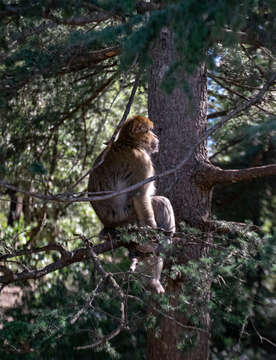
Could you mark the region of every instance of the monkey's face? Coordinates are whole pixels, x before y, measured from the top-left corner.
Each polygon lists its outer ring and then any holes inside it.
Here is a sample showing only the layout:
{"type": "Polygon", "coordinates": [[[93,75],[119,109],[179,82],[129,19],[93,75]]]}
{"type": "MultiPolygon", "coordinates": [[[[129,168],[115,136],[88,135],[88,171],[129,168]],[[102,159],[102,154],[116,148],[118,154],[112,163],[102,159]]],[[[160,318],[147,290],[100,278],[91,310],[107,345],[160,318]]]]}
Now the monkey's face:
{"type": "Polygon", "coordinates": [[[133,146],[142,148],[150,155],[159,151],[159,141],[157,136],[152,131],[153,127],[153,123],[147,118],[140,116],[136,116],[136,117],[129,119],[123,126],[119,135],[119,140],[124,143],[132,144],[133,146]]]}
{"type": "Polygon", "coordinates": [[[151,129],[147,129],[149,130],[143,132],[138,135],[136,135],[137,144],[141,147],[150,155],[159,151],[159,142],[158,138],[153,132],[151,129]]]}
{"type": "Polygon", "coordinates": [[[148,152],[152,153],[150,154],[155,153],[159,151],[159,140],[157,136],[151,131],[149,131],[149,134],[151,138],[150,147],[150,151],[148,152]]]}

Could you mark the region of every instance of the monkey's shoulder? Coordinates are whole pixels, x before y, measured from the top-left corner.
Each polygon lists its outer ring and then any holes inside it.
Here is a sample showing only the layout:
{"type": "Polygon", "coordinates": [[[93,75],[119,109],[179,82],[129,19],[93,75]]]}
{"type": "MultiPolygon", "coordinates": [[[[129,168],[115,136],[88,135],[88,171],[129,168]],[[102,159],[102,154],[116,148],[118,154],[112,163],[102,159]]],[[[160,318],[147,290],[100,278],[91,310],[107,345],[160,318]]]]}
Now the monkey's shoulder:
{"type": "Polygon", "coordinates": [[[120,146],[117,145],[112,148],[107,155],[106,160],[107,162],[116,160],[116,162],[120,163],[131,162],[131,164],[136,165],[140,165],[144,164],[145,166],[149,166],[151,163],[151,159],[149,155],[144,149],[137,147],[129,146],[125,145],[125,146],[120,145],[120,146]]]}
{"type": "Polygon", "coordinates": [[[132,147],[122,146],[120,147],[112,147],[106,156],[102,164],[96,168],[91,174],[89,178],[89,187],[90,191],[102,191],[106,189],[120,189],[138,182],[144,179],[154,175],[154,169],[149,155],[145,151],[132,147]]]}

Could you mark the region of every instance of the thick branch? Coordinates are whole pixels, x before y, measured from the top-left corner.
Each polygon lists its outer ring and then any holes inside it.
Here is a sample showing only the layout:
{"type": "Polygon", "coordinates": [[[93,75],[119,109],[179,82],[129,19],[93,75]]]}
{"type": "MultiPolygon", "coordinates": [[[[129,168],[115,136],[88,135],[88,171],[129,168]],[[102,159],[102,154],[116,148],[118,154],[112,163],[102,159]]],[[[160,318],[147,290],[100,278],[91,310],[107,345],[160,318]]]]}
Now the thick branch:
{"type": "Polygon", "coordinates": [[[3,80],[0,84],[0,88],[7,98],[14,96],[16,92],[26,85],[31,82],[34,78],[42,75],[45,78],[50,78],[54,76],[66,74],[79,71],[85,69],[96,68],[98,63],[109,59],[120,54],[121,50],[120,46],[112,46],[100,50],[88,51],[83,48],[73,49],[69,49],[68,53],[72,52],[70,56],[60,56],[60,59],[57,60],[58,67],[53,69],[46,67],[43,69],[39,69],[35,67],[31,69],[25,74],[21,80],[17,82],[12,86],[10,86],[10,79],[8,78],[3,80]]]}
{"type": "Polygon", "coordinates": [[[52,15],[43,16],[47,19],[51,20],[56,23],[59,24],[74,26],[83,26],[87,24],[94,23],[98,23],[106,20],[112,17],[114,15],[113,14],[105,12],[96,12],[88,16],[71,17],[73,18],[67,19],[57,18],[57,17],[51,14],[52,15]]]}
{"type": "Polygon", "coordinates": [[[0,11],[0,19],[6,17],[19,16],[19,15],[23,16],[27,15],[32,11],[37,11],[37,15],[43,18],[51,20],[55,22],[55,23],[73,26],[82,26],[91,23],[100,22],[108,19],[115,15],[113,12],[108,12],[98,7],[89,4],[83,4],[83,8],[88,9],[90,14],[86,16],[74,16],[68,19],[64,18],[59,18],[53,15],[50,11],[59,9],[59,5],[55,4],[53,1],[48,3],[46,8],[36,3],[32,4],[31,1],[29,6],[22,6],[18,4],[10,5],[4,5],[1,0],[0,5],[1,3],[2,7],[0,11]]]}
{"type": "Polygon", "coordinates": [[[269,165],[236,170],[230,169],[232,170],[224,170],[220,168],[212,166],[206,166],[204,170],[197,174],[196,179],[199,184],[210,187],[220,184],[234,183],[243,181],[247,181],[267,176],[271,176],[276,175],[276,164],[269,165]]]}
{"type": "Polygon", "coordinates": [[[57,71],[57,74],[61,74],[78,71],[84,68],[89,68],[96,65],[101,62],[105,60],[109,59],[120,54],[121,50],[120,46],[113,46],[106,48],[92,51],[88,52],[83,51],[80,55],[75,54],[67,60],[67,64],[64,64],[61,70],[57,71]]]}

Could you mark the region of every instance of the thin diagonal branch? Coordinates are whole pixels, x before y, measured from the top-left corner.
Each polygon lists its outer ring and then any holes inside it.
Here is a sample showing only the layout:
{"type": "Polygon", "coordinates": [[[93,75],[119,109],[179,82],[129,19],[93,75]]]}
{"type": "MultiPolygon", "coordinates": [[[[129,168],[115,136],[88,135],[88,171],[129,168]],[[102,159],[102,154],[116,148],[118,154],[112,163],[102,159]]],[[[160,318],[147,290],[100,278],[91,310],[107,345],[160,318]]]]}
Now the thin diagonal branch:
{"type": "Polygon", "coordinates": [[[105,157],[109,151],[116,138],[116,137],[123,125],[126,120],[129,113],[138,87],[141,74],[141,69],[137,74],[135,80],[130,96],[123,115],[112,136],[108,142],[107,141],[107,146],[104,150],[98,157],[95,163],[92,168],[81,177],[72,187],[72,189],[76,187],[82,180],[90,174],[98,167],[103,163],[105,157]]]}
{"type": "Polygon", "coordinates": [[[116,329],[114,329],[111,333],[106,336],[102,337],[97,341],[91,344],[77,347],[76,349],[79,350],[91,349],[103,344],[110,340],[119,334],[122,330],[126,328],[127,319],[127,315],[125,310],[125,302],[127,299],[127,297],[111,273],[105,271],[98,258],[93,250],[93,248],[89,247],[89,256],[94,262],[96,268],[103,278],[109,280],[111,285],[117,294],[120,300],[120,307],[121,315],[120,322],[116,329]]]}
{"type": "Polygon", "coordinates": [[[13,186],[3,181],[0,181],[0,186],[20,192],[28,194],[28,195],[45,201],[67,202],[74,203],[72,202],[96,201],[100,201],[112,198],[114,197],[137,189],[143,185],[162,177],[174,174],[186,164],[193,154],[198,146],[203,142],[208,139],[209,136],[213,134],[231,119],[261,101],[264,95],[271,85],[275,82],[276,76],[276,72],[275,72],[256,95],[249,100],[245,101],[234,110],[231,111],[213,126],[209,128],[189,150],[183,160],[174,167],[159,174],[157,174],[133,185],[121,190],[115,191],[108,191],[98,194],[92,193],[88,193],[88,196],[82,196],[86,193],[65,193],[54,195],[46,195],[26,191],[13,186]]]}

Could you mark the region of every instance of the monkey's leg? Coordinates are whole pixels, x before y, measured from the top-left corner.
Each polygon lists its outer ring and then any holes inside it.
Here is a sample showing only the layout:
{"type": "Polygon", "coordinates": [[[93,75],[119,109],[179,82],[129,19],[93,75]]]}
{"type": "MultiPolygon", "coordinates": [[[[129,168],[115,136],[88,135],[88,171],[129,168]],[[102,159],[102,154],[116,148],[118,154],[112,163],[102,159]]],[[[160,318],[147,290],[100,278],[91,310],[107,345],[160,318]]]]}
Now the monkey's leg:
{"type": "Polygon", "coordinates": [[[136,258],[132,258],[131,261],[130,270],[131,272],[135,272],[138,262],[138,258],[134,257],[136,258]]]}
{"type": "MultiPolygon", "coordinates": [[[[169,233],[168,241],[175,231],[175,219],[174,212],[172,206],[170,202],[166,197],[158,196],[153,196],[150,198],[151,204],[149,207],[147,202],[149,198],[145,199],[141,202],[141,198],[137,198],[134,201],[134,205],[140,224],[143,225],[145,224],[150,225],[154,228],[150,223],[143,220],[144,213],[148,214],[147,212],[148,208],[153,210],[153,214],[148,215],[147,214],[148,218],[153,217],[155,223],[158,227],[163,229],[169,233]],[[145,206],[145,201],[146,199],[146,211],[142,208],[145,206]]],[[[143,262],[144,264],[141,271],[142,273],[146,273],[152,278],[146,283],[158,293],[164,293],[165,291],[163,287],[160,282],[161,275],[163,267],[163,257],[154,254],[147,256],[143,262]]],[[[154,245],[152,245],[153,252],[156,250],[154,245]]],[[[146,245],[151,246],[151,243],[146,245]]],[[[144,245],[140,245],[143,247],[144,245]]]]}
{"type": "Polygon", "coordinates": [[[161,275],[163,267],[163,261],[162,257],[158,256],[153,256],[152,259],[152,278],[150,282],[150,285],[155,289],[157,293],[164,293],[165,291],[163,287],[160,282],[161,275]]]}
{"type": "Polygon", "coordinates": [[[164,288],[163,287],[160,282],[161,274],[163,266],[163,261],[162,257],[154,255],[149,255],[144,261],[145,267],[151,278],[148,282],[147,284],[159,294],[165,292],[164,288]]]}
{"type": "MultiPolygon", "coordinates": [[[[175,219],[174,212],[172,206],[170,202],[166,197],[160,196],[154,196],[150,199],[152,200],[152,205],[156,222],[158,228],[161,228],[168,232],[168,236],[167,243],[170,243],[171,236],[175,233],[175,219]]],[[[159,293],[164,293],[165,291],[163,287],[160,282],[164,259],[160,256],[158,254],[162,248],[162,245],[159,245],[155,251],[157,254],[151,256],[151,261],[150,259],[151,264],[152,278],[150,282],[151,287],[152,287],[159,293]]]]}
{"type": "Polygon", "coordinates": [[[173,209],[169,199],[165,197],[161,196],[152,196],[151,200],[152,202],[152,208],[153,206],[155,220],[158,228],[161,228],[168,232],[169,232],[172,236],[175,231],[175,218],[173,209]]]}

